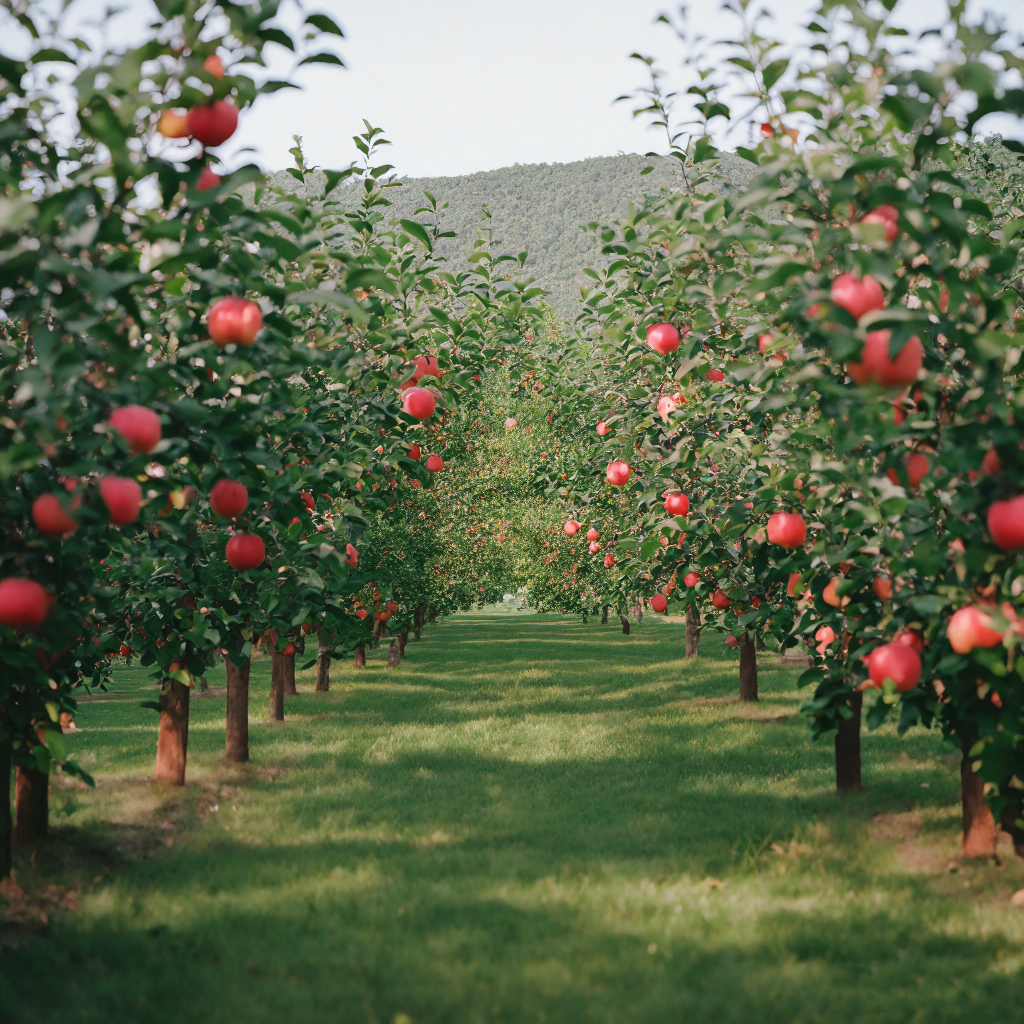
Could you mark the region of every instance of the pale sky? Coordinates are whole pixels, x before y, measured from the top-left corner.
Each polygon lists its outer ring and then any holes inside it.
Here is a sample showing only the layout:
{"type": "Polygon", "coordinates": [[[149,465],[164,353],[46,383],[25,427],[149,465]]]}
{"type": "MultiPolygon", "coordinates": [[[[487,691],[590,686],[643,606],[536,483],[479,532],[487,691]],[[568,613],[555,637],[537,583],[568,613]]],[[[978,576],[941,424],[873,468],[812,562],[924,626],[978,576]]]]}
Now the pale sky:
{"type": "MultiPolygon", "coordinates": [[[[329,13],[344,29],[346,38],[330,43],[347,67],[304,67],[290,77],[305,87],[260,98],[222,154],[228,167],[252,159],[268,170],[288,165],[293,133],[302,136],[309,163],[340,168],[357,156],[350,137],[362,129],[362,117],[385,130],[392,143],[387,158],[405,176],[462,174],[520,163],[565,162],[591,157],[664,148],[663,137],[632,117],[630,104],[611,102],[644,82],[643,68],[628,55],[635,50],[654,56],[668,72],[678,66],[682,46],[665,26],[653,24],[657,15],[678,5],[664,0],[306,0],[306,10],[329,13]],[[252,146],[256,154],[235,154],[240,146],[252,146]]],[[[112,38],[128,41],[156,13],[148,0],[121,0],[126,13],[105,26],[112,38]]],[[[936,22],[946,9],[939,0],[901,0],[898,9],[905,23],[918,27],[936,22]]],[[[691,22],[708,36],[717,37],[730,21],[713,0],[691,3],[691,22]]],[[[976,6],[996,13],[1019,32],[1024,31],[1023,0],[989,0],[976,6]]],[[[767,0],[781,29],[815,5],[809,0],[767,0]]],[[[287,50],[269,45],[273,77],[289,76],[295,61],[287,50]]],[[[71,10],[87,20],[102,18],[105,0],[74,0],[71,10]]]]}

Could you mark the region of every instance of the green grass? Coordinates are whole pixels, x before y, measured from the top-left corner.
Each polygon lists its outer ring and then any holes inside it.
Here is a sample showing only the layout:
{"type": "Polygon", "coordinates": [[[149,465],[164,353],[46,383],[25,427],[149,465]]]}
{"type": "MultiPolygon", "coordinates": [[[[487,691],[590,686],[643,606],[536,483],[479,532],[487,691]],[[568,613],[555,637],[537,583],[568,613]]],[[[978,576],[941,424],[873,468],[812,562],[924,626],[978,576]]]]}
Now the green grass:
{"type": "Polygon", "coordinates": [[[11,933],[0,955],[0,1017],[6,1022],[198,1022],[589,1022],[984,1023],[1019,1019],[1024,945],[1024,914],[1008,897],[1024,885],[1024,866],[1004,852],[1003,865],[957,863],[957,760],[934,734],[881,732],[864,736],[866,793],[842,800],[834,791],[831,746],[813,744],[799,715],[795,674],[764,658],[759,705],[738,704],[736,666],[714,636],[705,637],[705,657],[684,663],[681,624],[648,619],[627,638],[615,627],[544,616],[460,617],[432,628],[395,671],[375,655],[365,671],[335,666],[330,694],[313,694],[311,672],[299,677],[301,695],[287,700],[285,724],[267,725],[268,664],[254,665],[250,766],[222,763],[224,697],[193,699],[188,787],[174,791],[150,785],[157,717],[137,704],[148,696],[144,672],[123,670],[117,693],[81,705],[74,753],[98,779],[95,794],[69,779],[55,783],[52,802],[56,839],[35,863],[19,863],[18,878],[30,889],[53,883],[79,890],[79,909],[57,915],[42,933],[11,933]]]}

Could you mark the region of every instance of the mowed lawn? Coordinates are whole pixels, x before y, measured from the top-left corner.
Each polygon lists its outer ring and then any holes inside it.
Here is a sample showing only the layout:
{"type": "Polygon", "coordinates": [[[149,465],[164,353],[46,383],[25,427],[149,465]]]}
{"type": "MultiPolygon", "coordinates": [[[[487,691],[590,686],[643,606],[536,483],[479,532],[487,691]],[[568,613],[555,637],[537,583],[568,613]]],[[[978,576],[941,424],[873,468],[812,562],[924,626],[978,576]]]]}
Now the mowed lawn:
{"type": "Polygon", "coordinates": [[[1003,845],[1001,865],[958,862],[958,758],[938,735],[920,729],[900,740],[891,729],[863,736],[866,792],[844,800],[834,792],[832,745],[812,743],[798,710],[797,674],[764,655],[759,704],[738,704],[737,663],[714,635],[706,635],[701,659],[683,661],[683,624],[648,618],[627,637],[616,627],[551,617],[459,616],[430,628],[399,669],[389,669],[377,651],[364,671],[335,665],[330,694],[314,694],[311,671],[301,674],[283,724],[268,725],[269,662],[256,662],[251,697],[251,765],[223,763],[224,697],[193,699],[188,787],[175,791],[151,785],[158,716],[138,703],[155,697],[142,670],[121,670],[116,691],[81,704],[73,753],[97,778],[97,791],[58,779],[51,794],[55,840],[34,862],[20,860],[17,879],[30,891],[71,887],[78,909],[57,912],[42,931],[9,928],[0,951],[0,1020],[14,1022],[169,1024],[220,1022],[419,1024],[430,1022],[740,1022],[750,1024],[1019,1021],[1024,978],[1024,910],[1009,901],[1024,884],[1024,867],[1003,845]]]}

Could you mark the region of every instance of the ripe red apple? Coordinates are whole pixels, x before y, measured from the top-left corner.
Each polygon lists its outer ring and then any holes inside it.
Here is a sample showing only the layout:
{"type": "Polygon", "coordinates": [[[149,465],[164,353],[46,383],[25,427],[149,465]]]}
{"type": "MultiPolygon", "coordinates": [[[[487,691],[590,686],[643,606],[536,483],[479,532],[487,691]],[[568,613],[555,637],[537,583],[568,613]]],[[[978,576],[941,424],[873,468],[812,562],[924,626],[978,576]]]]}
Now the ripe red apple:
{"type": "Polygon", "coordinates": [[[414,369],[411,378],[403,383],[400,388],[404,390],[417,384],[422,377],[427,376],[439,378],[443,377],[443,371],[440,367],[436,356],[430,354],[426,355],[419,355],[413,358],[414,369]]]}
{"type": "Polygon", "coordinates": [[[44,536],[67,536],[74,532],[77,526],[77,521],[66,512],[57,495],[52,493],[39,496],[32,504],[32,515],[35,526],[44,536]]]}
{"type": "Polygon", "coordinates": [[[207,72],[216,78],[222,79],[224,75],[224,67],[221,59],[218,55],[214,54],[204,60],[203,67],[207,72]]]}
{"type": "Polygon", "coordinates": [[[605,568],[612,568],[615,563],[615,558],[613,553],[609,552],[605,554],[604,563],[605,568]]]}
{"type": "Polygon", "coordinates": [[[197,190],[204,191],[219,186],[223,179],[208,166],[205,166],[202,171],[197,181],[196,186],[197,190]]]}
{"type": "Polygon", "coordinates": [[[889,358],[889,344],[890,332],[886,330],[868,332],[862,349],[860,362],[848,362],[845,367],[847,373],[858,385],[873,383],[886,387],[906,386],[914,382],[923,362],[924,350],[919,338],[915,335],[910,338],[894,361],[889,358]]]}
{"type": "Polygon", "coordinates": [[[388,611],[383,612],[377,612],[375,615],[375,619],[380,622],[385,623],[391,618],[392,612],[388,611]]]}
{"type": "Polygon", "coordinates": [[[570,536],[574,536],[580,528],[581,524],[571,518],[570,520],[565,523],[563,528],[565,533],[570,536]]]}
{"type": "MultiPolygon", "coordinates": [[[[930,463],[927,457],[922,452],[906,453],[902,459],[906,469],[909,485],[912,489],[916,489],[922,479],[929,472],[930,463]]],[[[895,468],[891,468],[886,471],[886,475],[894,484],[899,485],[900,481],[895,468]]]]}
{"type": "Polygon", "coordinates": [[[867,657],[867,666],[872,683],[877,687],[881,688],[886,677],[892,679],[898,691],[905,692],[914,688],[920,679],[922,666],[918,652],[911,647],[901,643],[888,643],[875,648],[867,657]]]}
{"type": "Polygon", "coordinates": [[[798,513],[777,512],[770,516],[767,525],[767,537],[769,542],[791,550],[800,546],[804,543],[807,533],[806,524],[802,516],[798,513]]]}
{"type": "Polygon", "coordinates": [[[822,595],[822,599],[828,604],[834,607],[847,607],[851,602],[851,598],[847,596],[840,597],[836,592],[836,586],[841,581],[842,577],[832,577],[824,589],[822,595]]]}
{"type": "Polygon", "coordinates": [[[0,581],[0,624],[11,629],[36,628],[46,619],[52,603],[45,589],[38,583],[33,580],[19,577],[8,577],[0,581]]]}
{"type": "Polygon", "coordinates": [[[883,577],[876,577],[872,582],[872,589],[876,596],[881,600],[887,600],[891,599],[893,592],[892,582],[888,579],[883,577]]]}
{"type": "Polygon", "coordinates": [[[231,343],[246,347],[254,342],[263,325],[262,315],[259,305],[238,296],[230,296],[218,300],[208,311],[208,330],[212,341],[221,348],[231,343]]]}
{"type": "Polygon", "coordinates": [[[694,587],[700,582],[700,578],[698,574],[693,572],[690,572],[684,576],[683,581],[685,586],[690,587],[694,587]]]}
{"type": "Polygon", "coordinates": [[[892,643],[900,643],[911,647],[921,655],[924,649],[924,639],[920,632],[901,627],[893,637],[892,643]]]}
{"type": "Polygon", "coordinates": [[[587,532],[586,536],[588,540],[592,542],[598,540],[599,536],[599,532],[592,526],[587,532]]]}
{"type": "Polygon", "coordinates": [[[723,590],[719,588],[715,592],[712,598],[712,606],[721,610],[727,610],[730,606],[730,602],[728,596],[723,590]]]}
{"type": "Polygon", "coordinates": [[[513,429],[517,424],[517,420],[513,417],[508,417],[505,422],[505,426],[506,430],[513,429]]]}
{"type": "Polygon", "coordinates": [[[351,543],[347,543],[346,548],[346,563],[353,569],[357,567],[358,561],[358,551],[351,543]]]}
{"type": "Polygon", "coordinates": [[[589,552],[592,554],[596,553],[600,550],[601,546],[598,541],[591,541],[588,548],[589,552]]]}
{"type": "Polygon", "coordinates": [[[680,335],[678,329],[670,323],[658,323],[647,327],[646,339],[649,346],[660,354],[666,356],[677,349],[680,344],[680,335]]]}
{"type": "Polygon", "coordinates": [[[436,473],[442,471],[444,464],[442,458],[435,454],[431,454],[426,461],[426,468],[431,472],[436,473]]]}
{"type": "Polygon", "coordinates": [[[421,447],[416,444],[409,446],[407,454],[409,458],[419,462],[421,456],[421,447]]]}
{"type": "Polygon", "coordinates": [[[1002,470],[1002,464],[997,452],[994,448],[988,450],[983,458],[980,468],[980,475],[998,475],[1002,470]]]}
{"type": "Polygon", "coordinates": [[[717,368],[711,368],[706,375],[707,379],[712,382],[717,383],[722,381],[725,379],[725,375],[723,371],[717,368]]]}
{"type": "Polygon", "coordinates": [[[368,616],[369,612],[365,609],[361,608],[355,611],[356,616],[361,620],[365,620],[368,616]]]}
{"type": "Polygon", "coordinates": [[[890,242],[894,241],[898,234],[898,211],[892,205],[884,205],[876,208],[861,218],[861,223],[876,224],[882,225],[885,229],[885,241],[890,242]]]}
{"type": "Polygon", "coordinates": [[[295,648],[293,644],[289,643],[285,647],[282,652],[285,656],[294,655],[295,653],[295,648]]]}
{"type": "Polygon", "coordinates": [[[403,398],[403,407],[405,412],[415,419],[422,421],[433,415],[435,410],[435,397],[427,388],[413,387],[405,391],[403,398]]]}
{"type": "Polygon", "coordinates": [[[657,405],[657,410],[663,421],[667,423],[670,417],[671,412],[677,408],[682,398],[678,394],[674,396],[664,395],[659,398],[657,405]]]}
{"type": "Polygon", "coordinates": [[[664,506],[667,514],[674,516],[687,516],[689,508],[689,501],[688,496],[679,492],[671,492],[664,495],[664,506]]]}
{"type": "Polygon", "coordinates": [[[801,577],[801,573],[791,573],[789,576],[787,588],[787,596],[794,596],[795,592],[795,588],[801,577]]]}
{"type": "Polygon", "coordinates": [[[830,296],[832,303],[846,310],[858,321],[869,312],[883,309],[885,305],[884,293],[878,281],[868,274],[859,280],[851,273],[844,273],[834,279],[831,286],[830,296]]]}
{"type": "Polygon", "coordinates": [[[606,478],[611,485],[616,486],[623,486],[627,483],[631,476],[631,468],[626,462],[620,461],[613,461],[608,464],[606,472],[606,478]]]}
{"type": "Polygon", "coordinates": [[[112,476],[107,476],[100,481],[100,494],[109,511],[112,523],[116,525],[128,525],[136,521],[141,505],[142,494],[141,487],[135,480],[112,476]]]}
{"type": "Polygon", "coordinates": [[[1006,500],[994,502],[990,507],[987,514],[987,524],[989,533],[994,543],[1004,551],[1024,549],[1024,493],[1006,500]]]}
{"type": "Polygon", "coordinates": [[[739,646],[739,639],[734,635],[727,635],[724,642],[727,646],[735,648],[739,646]]]}
{"type": "Polygon", "coordinates": [[[300,492],[301,499],[310,512],[315,511],[315,500],[312,494],[308,492],[300,492]]]}
{"type": "Polygon", "coordinates": [[[600,421],[596,426],[596,430],[599,435],[602,436],[606,435],[610,429],[604,421],[600,421]]]}
{"type": "Polygon", "coordinates": [[[836,640],[836,635],[831,626],[823,626],[815,632],[815,640],[819,642],[816,649],[820,655],[824,655],[829,645],[836,640]]]}
{"type": "Polygon", "coordinates": [[[167,138],[180,138],[187,137],[190,133],[187,114],[178,114],[170,110],[165,110],[161,115],[157,129],[160,134],[167,138]]]}
{"type": "Polygon", "coordinates": [[[126,645],[127,644],[122,643],[120,647],[119,652],[120,656],[125,658],[130,657],[133,652],[131,648],[126,645]]]}
{"type": "Polygon", "coordinates": [[[238,123],[238,109],[228,100],[217,100],[211,104],[194,107],[188,111],[187,121],[190,134],[206,147],[215,147],[221,145],[234,134],[238,123]]]}
{"type": "Polygon", "coordinates": [[[161,424],[159,416],[151,409],[137,405],[128,405],[112,411],[109,420],[110,427],[121,435],[135,454],[150,453],[161,440],[161,424]]]}
{"type": "Polygon", "coordinates": [[[653,596],[650,600],[650,605],[653,611],[657,613],[665,612],[667,608],[667,600],[665,596],[659,593],[653,596]]]}
{"type": "Polygon", "coordinates": [[[225,550],[225,556],[230,566],[237,571],[244,571],[257,568],[265,559],[265,545],[261,537],[255,534],[247,533],[238,533],[231,537],[227,543],[225,550]]]}
{"type": "Polygon", "coordinates": [[[414,489],[420,488],[420,481],[415,479],[410,482],[410,486],[414,489]]]}
{"type": "Polygon", "coordinates": [[[220,479],[211,489],[209,497],[210,508],[215,514],[226,518],[230,518],[241,514],[247,506],[248,494],[247,488],[239,482],[228,479],[220,479]]]}

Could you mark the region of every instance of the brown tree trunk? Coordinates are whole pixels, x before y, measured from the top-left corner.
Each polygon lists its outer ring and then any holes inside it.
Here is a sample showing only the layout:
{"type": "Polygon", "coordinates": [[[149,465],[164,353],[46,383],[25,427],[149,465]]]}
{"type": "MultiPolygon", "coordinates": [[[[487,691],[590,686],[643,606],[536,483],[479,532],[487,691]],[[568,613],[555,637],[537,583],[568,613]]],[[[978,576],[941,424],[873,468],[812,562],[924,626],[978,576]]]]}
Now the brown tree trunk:
{"type": "Polygon", "coordinates": [[[643,609],[643,602],[638,600],[634,609],[634,615],[637,625],[641,623],[644,616],[643,609]]]}
{"type": "Polygon", "coordinates": [[[175,786],[183,786],[185,782],[188,736],[190,687],[175,680],[167,680],[161,694],[161,707],[154,781],[162,782],[175,786]]]}
{"type": "Polygon", "coordinates": [[[686,639],[685,658],[691,658],[698,655],[702,624],[700,614],[693,604],[686,606],[686,639]]]}
{"type": "Polygon", "coordinates": [[[436,621],[438,613],[436,609],[430,606],[427,611],[428,621],[432,623],[436,621]]]}
{"type": "Polygon", "coordinates": [[[27,846],[43,841],[47,838],[48,826],[48,803],[49,775],[36,768],[24,768],[19,766],[16,770],[15,781],[15,840],[18,845],[27,846]]]}
{"type": "Polygon", "coordinates": [[[228,656],[225,656],[227,683],[226,710],[226,734],[225,757],[228,761],[245,762],[249,761],[248,727],[249,682],[251,663],[248,658],[241,667],[235,665],[228,656]]]}
{"type": "Polygon", "coordinates": [[[609,605],[602,605],[602,611],[600,620],[600,624],[604,625],[608,623],[609,613],[609,605]]]}
{"type": "Polygon", "coordinates": [[[284,721],[284,701],[288,656],[276,651],[276,643],[271,649],[272,668],[269,704],[269,721],[284,721]]]}
{"type": "Polygon", "coordinates": [[[327,634],[322,625],[317,625],[318,654],[316,684],[316,692],[329,692],[330,678],[330,658],[325,652],[330,649],[330,642],[332,638],[327,634]]]}
{"type": "Polygon", "coordinates": [[[355,648],[353,665],[357,668],[365,668],[366,662],[366,654],[364,645],[359,645],[355,648]]]}
{"type": "Polygon", "coordinates": [[[399,653],[400,657],[404,657],[408,639],[408,633],[404,631],[398,635],[398,639],[399,653]]]}
{"type": "Polygon", "coordinates": [[[858,691],[849,696],[848,705],[852,713],[851,717],[840,719],[835,739],[836,789],[841,793],[862,791],[861,768],[860,731],[863,694],[858,691]]]}
{"type": "Polygon", "coordinates": [[[399,641],[393,638],[389,646],[388,657],[388,663],[389,667],[398,667],[401,663],[401,656],[399,646],[399,641]]]}
{"type": "Polygon", "coordinates": [[[13,821],[10,796],[11,776],[13,761],[12,742],[8,739],[0,741],[0,880],[9,876],[12,869],[12,855],[13,821]]]}
{"type": "Polygon", "coordinates": [[[379,642],[379,641],[383,634],[384,628],[384,623],[380,620],[375,620],[375,621],[371,636],[374,643],[379,642]]]}
{"type": "Polygon", "coordinates": [[[283,691],[285,695],[297,695],[297,691],[295,681],[295,667],[296,653],[281,655],[284,659],[284,681],[283,691]]]}
{"type": "Polygon", "coordinates": [[[630,633],[630,624],[628,620],[625,616],[620,614],[619,616],[622,627],[622,633],[629,635],[630,633]]]}
{"type": "Polygon", "coordinates": [[[965,858],[990,858],[996,855],[996,832],[994,819],[991,810],[984,800],[984,781],[973,770],[968,752],[973,742],[964,744],[962,749],[961,772],[962,825],[963,831],[961,856],[965,858]]]}
{"type": "Polygon", "coordinates": [[[739,668],[740,680],[740,700],[754,702],[758,701],[758,679],[756,653],[754,643],[748,631],[744,631],[739,638],[739,646],[740,664],[739,668]]]}
{"type": "Polygon", "coordinates": [[[414,616],[414,639],[418,641],[421,637],[421,633],[424,622],[426,611],[426,606],[421,603],[416,608],[414,616]]]}

